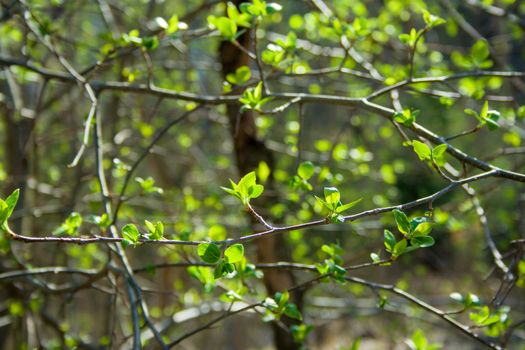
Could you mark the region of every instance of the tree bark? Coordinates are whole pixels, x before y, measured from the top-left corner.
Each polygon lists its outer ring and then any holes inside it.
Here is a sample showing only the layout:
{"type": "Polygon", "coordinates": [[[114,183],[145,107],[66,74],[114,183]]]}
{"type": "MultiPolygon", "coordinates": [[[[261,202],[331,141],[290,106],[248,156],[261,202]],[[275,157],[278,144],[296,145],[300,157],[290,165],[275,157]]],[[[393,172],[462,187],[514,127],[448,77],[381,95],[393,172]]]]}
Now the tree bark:
{"type": "MultiPolygon", "coordinates": [[[[255,112],[251,111],[241,112],[240,105],[228,104],[227,109],[230,132],[233,143],[237,168],[240,177],[256,169],[261,161],[267,162],[271,172],[265,185],[267,193],[273,193],[273,175],[274,159],[273,154],[258,137],[255,112]]],[[[257,257],[260,262],[276,262],[282,260],[287,260],[288,253],[282,235],[271,235],[256,241],[257,257]]],[[[229,41],[225,41],[221,44],[219,52],[222,69],[223,79],[228,74],[233,72],[241,66],[249,66],[249,56],[229,41]]],[[[295,285],[292,273],[287,271],[269,270],[264,273],[264,282],[269,295],[273,296],[275,292],[282,291],[295,285]]],[[[275,347],[279,350],[292,350],[299,349],[299,344],[295,343],[290,332],[274,323],[273,326],[275,347]]],[[[245,48],[251,48],[251,31],[246,31],[236,40],[245,48]]],[[[268,207],[276,200],[275,195],[266,195],[257,200],[259,204],[268,207]]],[[[250,215],[252,230],[260,230],[264,228],[250,215]]],[[[300,306],[301,295],[294,292],[291,296],[292,301],[300,306]]],[[[292,325],[294,320],[283,318],[283,322],[287,325],[292,325]]],[[[237,0],[232,2],[237,6],[242,2],[237,0]]]]}

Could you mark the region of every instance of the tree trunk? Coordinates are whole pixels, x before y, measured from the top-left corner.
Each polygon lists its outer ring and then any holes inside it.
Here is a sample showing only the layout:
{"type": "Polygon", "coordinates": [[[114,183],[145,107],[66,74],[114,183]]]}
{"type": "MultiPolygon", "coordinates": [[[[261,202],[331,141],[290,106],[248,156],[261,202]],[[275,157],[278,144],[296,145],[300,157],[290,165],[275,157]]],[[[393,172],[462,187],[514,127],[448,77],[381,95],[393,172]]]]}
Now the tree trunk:
{"type": "MultiPolygon", "coordinates": [[[[228,104],[227,110],[230,132],[232,137],[237,167],[240,177],[256,169],[261,161],[266,162],[273,172],[274,158],[272,153],[258,137],[256,122],[256,114],[252,111],[240,112],[240,105],[228,104]]],[[[276,262],[282,260],[288,260],[285,243],[281,235],[271,235],[260,239],[256,242],[258,261],[263,262],[276,262]]],[[[230,42],[225,41],[221,44],[219,52],[223,77],[244,65],[249,66],[249,57],[241,50],[230,42]]],[[[291,272],[280,270],[266,270],[264,276],[264,282],[269,295],[273,296],[275,292],[284,290],[294,285],[294,279],[291,272]]],[[[290,333],[275,323],[273,324],[275,347],[279,350],[288,350],[299,349],[299,344],[295,343],[290,333]]],[[[237,40],[244,48],[250,48],[251,31],[246,31],[237,40]]],[[[267,195],[257,201],[265,207],[269,207],[277,199],[267,195]]],[[[273,193],[273,176],[272,172],[268,178],[266,185],[266,192],[273,193]]],[[[260,230],[264,228],[250,215],[252,230],[260,230]]],[[[290,297],[300,307],[300,294],[296,293],[290,297]]],[[[288,325],[293,324],[292,320],[283,318],[283,322],[288,325]]],[[[241,1],[237,0],[233,3],[238,6],[241,1]]]]}

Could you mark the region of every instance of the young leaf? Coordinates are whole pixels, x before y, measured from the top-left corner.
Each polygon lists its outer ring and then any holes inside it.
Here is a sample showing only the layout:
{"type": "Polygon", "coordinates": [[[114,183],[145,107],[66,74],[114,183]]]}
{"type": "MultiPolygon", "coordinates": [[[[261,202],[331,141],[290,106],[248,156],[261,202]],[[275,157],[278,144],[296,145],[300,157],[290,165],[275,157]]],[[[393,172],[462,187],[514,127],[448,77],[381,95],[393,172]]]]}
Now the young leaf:
{"type": "Polygon", "coordinates": [[[442,157],[443,155],[446,151],[448,147],[447,144],[441,144],[435,147],[434,148],[432,152],[433,157],[442,157]]]}
{"type": "Polygon", "coordinates": [[[122,229],[123,238],[128,241],[134,244],[138,243],[139,242],[140,234],[137,228],[134,224],[126,224],[122,229]]]}
{"type": "Polygon", "coordinates": [[[342,213],[342,212],[347,210],[351,208],[357,204],[363,199],[361,198],[358,199],[352,202],[342,205],[338,206],[336,210],[337,213],[342,213]]]}
{"type": "Polygon", "coordinates": [[[234,40],[237,33],[237,26],[235,22],[229,18],[225,17],[219,17],[221,18],[217,18],[214,24],[220,32],[223,37],[228,40],[234,40]]]}
{"type": "Polygon", "coordinates": [[[419,224],[418,224],[414,230],[413,231],[413,235],[416,236],[426,236],[431,232],[432,228],[432,223],[430,222],[424,222],[419,224]]]}
{"type": "Polygon", "coordinates": [[[147,220],[145,220],[145,224],[147,229],[150,234],[154,232],[155,230],[155,225],[149,221],[147,220]]]}
{"type": "Polygon", "coordinates": [[[241,244],[234,244],[226,249],[224,252],[224,255],[228,263],[235,263],[239,261],[241,261],[244,256],[244,246],[241,244]]]}
{"type": "Polygon", "coordinates": [[[19,197],[20,190],[19,189],[15,189],[5,200],[5,202],[7,205],[7,219],[10,217],[18,201],[19,197]]]}
{"type": "Polygon", "coordinates": [[[479,117],[483,120],[487,117],[489,109],[488,101],[485,101],[479,115],[479,117]]]}
{"type": "Polygon", "coordinates": [[[289,292],[287,291],[283,291],[285,292],[276,292],[274,296],[275,301],[278,303],[279,307],[283,307],[288,303],[289,297],[289,292]]]}
{"type": "Polygon", "coordinates": [[[431,154],[431,150],[430,149],[427,145],[422,142],[415,140],[412,143],[414,151],[415,151],[421,160],[431,159],[430,158],[431,154]]]}
{"type": "Polygon", "coordinates": [[[433,148],[432,153],[432,158],[435,163],[439,166],[443,166],[446,162],[444,156],[445,153],[447,149],[447,144],[441,144],[433,148]]]}
{"type": "Polygon", "coordinates": [[[406,235],[410,234],[411,230],[410,223],[407,216],[402,211],[395,209],[394,208],[393,212],[396,223],[399,231],[405,235],[406,235]]]}
{"type": "Polygon", "coordinates": [[[392,252],[396,244],[396,240],[394,236],[390,231],[385,229],[384,232],[384,243],[385,247],[388,252],[392,252]]]}
{"type": "Polygon", "coordinates": [[[251,186],[248,191],[248,194],[250,198],[257,198],[262,194],[264,190],[264,186],[259,184],[254,184],[256,185],[251,186]]]}
{"type": "Polygon", "coordinates": [[[500,119],[500,115],[499,111],[491,110],[487,112],[487,116],[485,119],[485,121],[487,125],[489,130],[492,131],[496,130],[500,128],[500,124],[499,126],[498,121],[500,119]]]}
{"type": "MultiPolygon", "coordinates": [[[[232,84],[238,85],[242,84],[246,82],[250,79],[251,75],[251,72],[248,66],[242,66],[238,68],[237,68],[235,72],[236,73],[230,73],[226,76],[226,80],[232,84]]],[[[230,6],[227,7],[230,8],[230,6]]]]}
{"type": "Polygon", "coordinates": [[[471,51],[471,55],[473,60],[475,64],[481,64],[489,55],[489,50],[488,43],[484,40],[479,40],[472,46],[471,51]]]}
{"type": "Polygon", "coordinates": [[[207,263],[214,264],[218,262],[220,258],[221,254],[219,247],[216,244],[212,243],[202,243],[198,245],[198,254],[201,259],[205,262],[207,263]]]}
{"type": "Polygon", "coordinates": [[[3,226],[6,221],[11,215],[17,203],[19,196],[19,189],[15,189],[5,200],[0,199],[0,227],[3,226]]]}
{"type": "Polygon", "coordinates": [[[8,217],[8,206],[5,202],[4,200],[0,199],[0,226],[3,226],[5,222],[8,217]]]}
{"type": "Polygon", "coordinates": [[[417,237],[413,237],[410,241],[411,245],[423,248],[429,247],[433,246],[435,242],[433,238],[434,237],[428,236],[415,236],[417,237]]]}
{"type": "Polygon", "coordinates": [[[326,203],[328,203],[334,210],[340,199],[340,194],[338,189],[334,187],[325,187],[324,190],[324,195],[326,203]]]}
{"type": "Polygon", "coordinates": [[[284,314],[291,318],[299,320],[302,320],[302,316],[296,305],[294,304],[288,303],[290,304],[287,304],[284,310],[284,314]]]}
{"type": "Polygon", "coordinates": [[[423,18],[426,25],[430,28],[446,23],[446,22],[447,21],[442,18],[432,14],[426,10],[423,10],[423,18]]]}
{"type": "Polygon", "coordinates": [[[404,253],[405,253],[406,249],[408,244],[406,239],[403,239],[396,243],[392,252],[392,256],[394,257],[398,257],[404,253]]]}
{"type": "Polygon", "coordinates": [[[312,162],[308,161],[304,161],[306,162],[303,162],[299,165],[297,173],[303,180],[307,180],[311,178],[315,172],[315,168],[312,162]]]}
{"type": "Polygon", "coordinates": [[[248,189],[256,183],[256,176],[255,171],[252,171],[241,178],[237,185],[238,186],[238,190],[242,192],[243,193],[248,194],[248,189]]]}
{"type": "Polygon", "coordinates": [[[162,222],[158,221],[154,226],[152,231],[148,226],[149,233],[150,231],[149,239],[154,240],[160,240],[164,238],[163,236],[164,230],[164,226],[162,222]]]}

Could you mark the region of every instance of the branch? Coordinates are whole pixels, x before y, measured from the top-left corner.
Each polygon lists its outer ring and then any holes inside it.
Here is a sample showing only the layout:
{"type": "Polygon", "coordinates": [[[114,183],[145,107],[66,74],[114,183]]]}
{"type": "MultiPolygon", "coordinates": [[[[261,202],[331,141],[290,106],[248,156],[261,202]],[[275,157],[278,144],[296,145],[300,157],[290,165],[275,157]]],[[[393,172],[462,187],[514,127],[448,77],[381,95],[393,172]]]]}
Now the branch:
{"type": "MultiPolygon", "coordinates": [[[[431,195],[413,201],[398,205],[372,209],[344,217],[345,222],[352,222],[365,217],[377,215],[385,212],[389,212],[395,209],[404,210],[430,203],[459,186],[471,182],[478,181],[485,178],[498,176],[498,169],[486,172],[453,182],[439,191],[431,195]]],[[[28,243],[42,243],[47,242],[80,244],[101,243],[115,243],[120,242],[124,239],[116,236],[110,237],[97,236],[88,238],[80,237],[34,237],[19,235],[7,227],[7,231],[12,239],[22,241],[28,243]]],[[[321,219],[295,225],[280,227],[274,227],[265,231],[255,233],[237,238],[228,239],[214,242],[216,244],[223,245],[227,245],[249,241],[273,234],[286,232],[318,226],[328,225],[325,219],[321,219]]],[[[141,239],[139,244],[158,244],[181,245],[198,245],[202,243],[206,243],[209,241],[192,241],[161,239],[162,240],[153,240],[141,239]]]]}
{"type": "Polygon", "coordinates": [[[387,291],[397,295],[423,309],[439,317],[447,322],[448,324],[457,329],[469,337],[474,339],[480,343],[492,349],[499,350],[505,350],[500,346],[486,340],[470,330],[467,326],[450,317],[448,313],[436,308],[413,295],[398,288],[393,285],[382,284],[368,281],[357,277],[345,277],[345,280],[350,282],[367,286],[373,289],[378,289],[387,291]]]}

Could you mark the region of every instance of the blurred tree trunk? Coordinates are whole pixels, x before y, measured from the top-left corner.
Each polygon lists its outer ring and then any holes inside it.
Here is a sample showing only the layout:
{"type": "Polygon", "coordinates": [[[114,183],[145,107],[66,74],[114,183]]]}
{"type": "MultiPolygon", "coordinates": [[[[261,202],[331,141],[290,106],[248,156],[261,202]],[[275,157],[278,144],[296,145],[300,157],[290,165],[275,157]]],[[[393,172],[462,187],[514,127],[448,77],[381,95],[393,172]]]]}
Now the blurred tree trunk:
{"type": "MultiPolygon", "coordinates": [[[[29,158],[26,146],[34,126],[34,119],[22,117],[16,107],[14,92],[10,91],[10,86],[5,85],[2,90],[6,92],[7,101],[2,105],[0,105],[0,114],[4,124],[4,129],[5,137],[3,141],[6,171],[8,175],[6,184],[2,190],[4,198],[17,188],[20,188],[20,196],[17,205],[17,210],[24,209],[24,198],[26,190],[29,173],[29,158]]],[[[0,329],[0,348],[4,348],[5,342],[9,339],[8,335],[11,334],[13,343],[20,343],[24,337],[25,327],[23,322],[24,318],[13,318],[13,323],[1,328],[0,329]]],[[[12,283],[6,283],[0,296],[4,300],[21,297],[18,289],[12,283]]],[[[14,219],[9,222],[11,228],[18,232],[22,230],[22,218],[14,219]]],[[[0,273],[10,269],[13,266],[7,266],[2,262],[0,265],[0,273]]],[[[0,317],[4,316],[2,311],[0,317]]]]}
{"type": "MultiPolygon", "coordinates": [[[[258,137],[256,122],[256,114],[252,111],[241,112],[239,104],[227,104],[227,110],[230,132],[232,137],[237,167],[240,176],[257,169],[260,162],[266,162],[272,172],[268,178],[265,192],[270,193],[257,201],[265,207],[270,207],[275,200],[273,185],[273,170],[274,158],[272,153],[258,137]]],[[[271,235],[256,241],[258,260],[262,262],[276,262],[282,260],[288,260],[286,243],[281,235],[271,235]]],[[[219,52],[222,69],[223,79],[228,74],[233,72],[241,66],[249,66],[249,56],[230,42],[225,41],[221,44],[219,52]]],[[[294,279],[292,273],[288,271],[272,270],[266,270],[264,276],[264,282],[270,297],[277,291],[282,291],[294,285],[294,279]]],[[[286,330],[274,323],[273,325],[275,345],[278,350],[286,350],[299,349],[299,345],[293,341],[291,334],[286,330]]],[[[240,44],[247,49],[251,49],[251,31],[246,31],[237,39],[240,44]]],[[[250,215],[252,230],[260,230],[264,228],[250,215]]],[[[290,297],[299,307],[301,297],[300,293],[295,293],[290,297]]],[[[282,318],[285,324],[292,324],[293,320],[282,318]]],[[[243,1],[236,0],[232,2],[237,6],[243,1]]]]}

